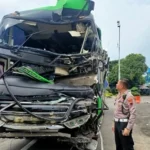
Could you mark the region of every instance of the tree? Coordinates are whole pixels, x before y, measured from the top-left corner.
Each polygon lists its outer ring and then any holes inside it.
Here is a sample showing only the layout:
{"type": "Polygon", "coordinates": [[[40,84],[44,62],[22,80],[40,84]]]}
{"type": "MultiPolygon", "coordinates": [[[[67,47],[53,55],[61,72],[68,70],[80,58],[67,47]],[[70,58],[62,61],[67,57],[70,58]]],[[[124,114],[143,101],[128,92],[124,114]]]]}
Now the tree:
{"type": "MultiPolygon", "coordinates": [[[[142,76],[143,74],[147,69],[147,65],[145,63],[145,57],[143,55],[139,54],[130,54],[123,59],[121,59],[121,65],[120,63],[121,71],[121,78],[126,78],[130,81],[130,85],[131,87],[140,85],[144,83],[144,80],[142,76]]],[[[109,72],[110,72],[109,75],[108,79],[109,81],[110,86],[114,86],[116,83],[118,79],[118,63],[115,63],[118,61],[114,61],[110,62],[110,67],[111,65],[109,72]]]]}
{"type": "Polygon", "coordinates": [[[110,61],[109,66],[109,70],[112,70],[113,66],[117,65],[118,61],[119,60],[112,60],[114,61],[110,61]]]}

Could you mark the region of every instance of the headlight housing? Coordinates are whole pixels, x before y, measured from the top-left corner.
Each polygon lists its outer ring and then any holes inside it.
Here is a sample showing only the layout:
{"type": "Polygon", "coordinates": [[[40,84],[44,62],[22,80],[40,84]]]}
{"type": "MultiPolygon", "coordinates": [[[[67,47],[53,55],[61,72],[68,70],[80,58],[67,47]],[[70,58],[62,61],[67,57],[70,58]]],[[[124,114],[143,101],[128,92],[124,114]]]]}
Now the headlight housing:
{"type": "Polygon", "coordinates": [[[66,122],[64,124],[67,128],[71,129],[79,127],[86,123],[90,118],[90,115],[86,115],[79,117],[66,122]]]}

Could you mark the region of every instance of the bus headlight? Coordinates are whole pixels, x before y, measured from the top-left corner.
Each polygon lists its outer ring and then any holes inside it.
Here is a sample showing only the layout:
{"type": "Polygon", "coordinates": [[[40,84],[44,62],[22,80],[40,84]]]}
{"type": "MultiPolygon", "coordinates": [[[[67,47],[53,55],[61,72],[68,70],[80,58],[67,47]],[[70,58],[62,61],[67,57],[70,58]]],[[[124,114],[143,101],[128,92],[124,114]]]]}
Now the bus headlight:
{"type": "Polygon", "coordinates": [[[66,122],[64,124],[67,128],[71,129],[79,127],[84,124],[89,120],[90,116],[91,115],[85,115],[80,117],[79,117],[66,122]]]}

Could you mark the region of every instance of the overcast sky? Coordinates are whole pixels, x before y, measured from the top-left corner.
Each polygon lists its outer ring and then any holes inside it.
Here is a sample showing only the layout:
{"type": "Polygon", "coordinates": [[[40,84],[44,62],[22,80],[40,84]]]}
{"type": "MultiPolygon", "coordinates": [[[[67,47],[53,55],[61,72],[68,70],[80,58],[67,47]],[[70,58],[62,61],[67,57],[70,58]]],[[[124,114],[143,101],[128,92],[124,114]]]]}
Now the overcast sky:
{"type": "MultiPolygon", "coordinates": [[[[130,53],[142,53],[146,58],[147,65],[150,66],[150,54],[149,50],[150,46],[150,16],[149,18],[150,10],[150,0],[94,0],[96,4],[95,10],[94,10],[93,14],[94,14],[97,25],[101,28],[102,32],[102,38],[103,48],[107,50],[111,59],[111,60],[116,59],[118,59],[118,51],[117,47],[118,39],[118,35],[117,20],[120,20],[121,24],[121,56],[122,58],[129,54],[130,53]]],[[[48,5],[54,5],[56,1],[57,0],[33,0],[35,1],[29,0],[0,0],[0,19],[6,14],[13,12],[17,10],[25,10],[37,7],[48,5]]]]}

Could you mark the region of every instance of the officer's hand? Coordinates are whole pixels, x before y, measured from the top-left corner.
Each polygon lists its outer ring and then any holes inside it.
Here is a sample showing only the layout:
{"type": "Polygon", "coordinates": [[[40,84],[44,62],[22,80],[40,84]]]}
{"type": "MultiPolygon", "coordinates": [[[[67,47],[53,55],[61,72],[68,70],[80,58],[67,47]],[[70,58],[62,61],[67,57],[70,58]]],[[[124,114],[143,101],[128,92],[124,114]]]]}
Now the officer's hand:
{"type": "Polygon", "coordinates": [[[113,122],[112,129],[113,133],[115,129],[115,124],[113,122]]]}
{"type": "Polygon", "coordinates": [[[129,136],[130,132],[130,130],[126,128],[124,129],[122,134],[124,135],[122,136],[129,136]]]}
{"type": "Polygon", "coordinates": [[[112,126],[112,130],[114,133],[114,126],[112,126]]]}

